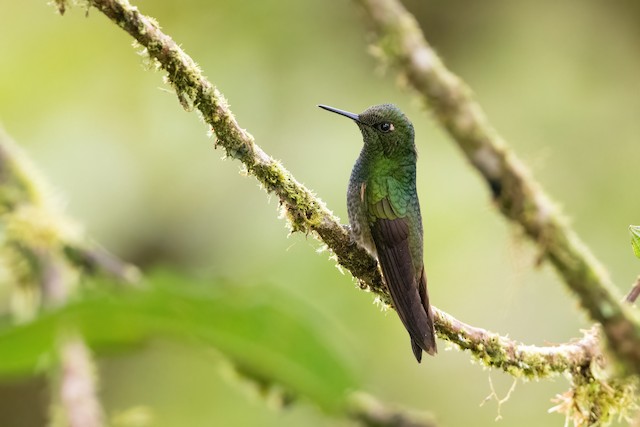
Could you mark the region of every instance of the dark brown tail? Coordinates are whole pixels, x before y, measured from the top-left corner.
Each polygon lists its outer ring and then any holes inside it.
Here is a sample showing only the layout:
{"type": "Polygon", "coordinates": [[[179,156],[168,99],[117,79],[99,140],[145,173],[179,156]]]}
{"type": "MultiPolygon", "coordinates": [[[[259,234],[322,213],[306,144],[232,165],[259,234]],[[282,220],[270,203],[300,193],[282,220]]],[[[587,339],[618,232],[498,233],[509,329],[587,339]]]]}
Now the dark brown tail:
{"type": "Polygon", "coordinates": [[[437,347],[435,339],[435,333],[433,313],[429,301],[425,272],[423,267],[421,274],[419,285],[419,292],[424,309],[427,313],[427,317],[430,330],[430,333],[426,334],[421,344],[413,339],[411,341],[412,349],[416,359],[420,364],[422,357],[422,350],[433,356],[437,353],[437,347]]]}
{"type": "Polygon", "coordinates": [[[426,277],[423,267],[417,276],[416,273],[409,244],[409,226],[405,218],[398,218],[393,220],[379,219],[373,224],[371,229],[383,275],[397,312],[412,340],[412,348],[416,358],[420,363],[422,350],[433,356],[437,351],[435,339],[433,316],[429,301],[426,285],[426,277]]]}

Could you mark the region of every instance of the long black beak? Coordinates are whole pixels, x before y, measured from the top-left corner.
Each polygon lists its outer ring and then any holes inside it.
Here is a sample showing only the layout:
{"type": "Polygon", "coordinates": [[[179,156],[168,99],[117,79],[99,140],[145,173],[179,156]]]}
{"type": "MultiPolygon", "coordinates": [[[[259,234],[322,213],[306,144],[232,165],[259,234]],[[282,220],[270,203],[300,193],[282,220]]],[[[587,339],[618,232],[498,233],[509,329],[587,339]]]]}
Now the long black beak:
{"type": "Polygon", "coordinates": [[[332,107],[325,105],[319,105],[317,106],[321,108],[328,111],[333,112],[352,119],[353,120],[357,122],[360,122],[359,115],[349,112],[332,107]]]}

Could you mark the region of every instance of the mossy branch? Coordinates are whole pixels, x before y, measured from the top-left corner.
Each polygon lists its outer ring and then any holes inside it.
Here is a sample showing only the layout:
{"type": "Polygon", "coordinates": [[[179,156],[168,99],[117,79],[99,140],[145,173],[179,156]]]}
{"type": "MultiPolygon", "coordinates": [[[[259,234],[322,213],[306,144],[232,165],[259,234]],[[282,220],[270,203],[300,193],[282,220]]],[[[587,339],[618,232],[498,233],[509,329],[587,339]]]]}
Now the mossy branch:
{"type": "MultiPolygon", "coordinates": [[[[262,150],[247,131],[240,127],[222,94],[206,79],[197,65],[169,36],[163,33],[155,20],[142,14],[126,0],[91,0],[89,4],[99,10],[141,44],[159,68],[167,73],[166,79],[173,87],[182,106],[188,110],[196,109],[213,132],[217,147],[224,149],[228,156],[241,161],[249,173],[259,181],[267,192],[276,194],[287,217],[292,231],[313,234],[332,251],[340,265],[350,271],[360,283],[362,288],[373,292],[389,304],[390,299],[375,260],[362,248],[352,243],[348,230],[317,196],[301,184],[279,163],[262,150]]],[[[578,341],[559,346],[537,347],[525,345],[491,332],[464,324],[448,314],[434,307],[438,335],[469,352],[486,365],[499,368],[517,377],[541,378],[560,373],[575,373],[590,365],[595,354],[599,354],[597,342],[590,333],[578,341]]]]}
{"type": "Polygon", "coordinates": [[[471,91],[462,80],[448,70],[425,38],[416,20],[398,0],[356,0],[364,9],[367,22],[371,24],[377,37],[377,52],[382,59],[394,66],[421,98],[486,182],[492,194],[494,202],[504,216],[520,226],[527,236],[538,245],[542,259],[548,260],[573,292],[592,319],[600,323],[613,352],[633,373],[640,373],[640,324],[627,307],[623,305],[605,270],[567,223],[559,210],[533,178],[526,167],[489,123],[479,104],[473,99],[471,91]]]}

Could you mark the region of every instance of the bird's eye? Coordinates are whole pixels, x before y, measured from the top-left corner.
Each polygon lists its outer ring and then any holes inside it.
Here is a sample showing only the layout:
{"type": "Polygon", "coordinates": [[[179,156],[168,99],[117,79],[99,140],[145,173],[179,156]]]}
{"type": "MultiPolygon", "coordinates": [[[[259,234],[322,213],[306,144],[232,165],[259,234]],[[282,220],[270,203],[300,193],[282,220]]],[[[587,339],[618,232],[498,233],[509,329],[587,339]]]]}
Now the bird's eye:
{"type": "Polygon", "coordinates": [[[394,128],[393,124],[387,122],[384,122],[377,124],[376,127],[378,130],[384,133],[390,132],[394,130],[394,128]]]}

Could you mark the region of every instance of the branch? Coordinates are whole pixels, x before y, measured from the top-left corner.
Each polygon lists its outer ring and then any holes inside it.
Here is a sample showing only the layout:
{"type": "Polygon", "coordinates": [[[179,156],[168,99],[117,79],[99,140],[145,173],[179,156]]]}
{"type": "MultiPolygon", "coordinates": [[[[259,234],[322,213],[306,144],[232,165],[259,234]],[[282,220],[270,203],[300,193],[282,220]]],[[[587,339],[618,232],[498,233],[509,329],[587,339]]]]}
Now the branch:
{"type": "Polygon", "coordinates": [[[66,424],[70,427],[100,427],[105,425],[103,411],[97,396],[96,377],[92,357],[84,341],[78,336],[65,341],[60,347],[61,369],[59,383],[59,398],[66,416],[66,424]]]}
{"type": "Polygon", "coordinates": [[[93,0],[89,2],[132,36],[144,47],[157,66],[167,72],[167,80],[173,87],[182,106],[189,111],[196,108],[213,131],[216,147],[222,146],[228,156],[241,161],[247,169],[248,173],[254,175],[267,191],[277,195],[289,221],[292,232],[314,232],[335,254],[339,263],[350,271],[367,287],[381,296],[387,302],[391,301],[377,269],[377,262],[362,248],[351,243],[348,230],[340,224],[339,219],[310,191],[296,180],[282,165],[267,154],[254,142],[253,136],[239,126],[224,97],[204,76],[194,61],[167,35],[162,32],[155,20],[141,14],[125,0],[93,0]]]}
{"type": "MultiPolygon", "coordinates": [[[[349,271],[359,281],[361,288],[373,292],[389,305],[390,299],[375,261],[363,248],[351,242],[348,230],[320,199],[300,183],[278,162],[263,151],[248,132],[239,126],[224,97],[204,76],[196,64],[169,36],[163,33],[155,20],[142,14],[126,0],[91,0],[91,4],[140,43],[159,68],[167,73],[166,79],[173,87],[183,107],[188,110],[197,109],[214,134],[216,147],[224,149],[227,155],[242,162],[249,173],[259,181],[267,192],[276,194],[288,220],[292,232],[310,233],[327,246],[333,253],[338,263],[349,271]]],[[[544,378],[555,374],[577,372],[582,367],[588,367],[598,350],[592,335],[588,334],[581,340],[558,346],[538,347],[528,346],[491,332],[464,324],[448,314],[434,307],[436,329],[439,336],[470,352],[478,359],[488,366],[499,368],[515,376],[544,378]]]]}
{"type": "Polygon", "coordinates": [[[488,122],[482,109],[473,99],[469,89],[462,80],[449,71],[426,40],[415,19],[398,0],[358,0],[378,38],[379,54],[397,68],[425,103],[429,105],[437,119],[488,184],[496,204],[504,216],[520,226],[527,236],[540,246],[541,258],[547,258],[579,300],[592,319],[602,324],[604,332],[613,351],[633,372],[640,373],[640,326],[626,306],[622,305],[604,269],[567,223],[556,206],[543,191],[527,169],[488,122]]]}
{"type": "MultiPolygon", "coordinates": [[[[7,263],[8,280],[14,287],[12,294],[14,301],[19,300],[23,294],[36,295],[36,298],[25,299],[26,304],[14,306],[14,315],[24,320],[34,316],[41,307],[50,308],[65,304],[79,276],[74,273],[62,249],[64,246],[81,247],[78,230],[57,212],[55,200],[51,197],[52,192],[20,149],[0,129],[0,218],[3,228],[0,251],[7,263]]],[[[63,411],[54,411],[53,417],[62,416],[65,424],[71,427],[99,427],[103,425],[103,412],[96,393],[97,383],[92,371],[93,363],[84,341],[79,337],[61,339],[58,348],[60,363],[60,370],[57,380],[52,383],[57,401],[63,411]]]]}
{"type": "Polygon", "coordinates": [[[635,303],[635,302],[640,295],[640,275],[636,280],[636,282],[632,287],[625,298],[625,301],[631,304],[635,303]]]}
{"type": "Polygon", "coordinates": [[[64,251],[68,259],[76,266],[89,275],[102,275],[113,278],[116,282],[131,285],[135,285],[140,282],[141,275],[139,269],[135,266],[121,260],[99,245],[93,242],[84,242],[80,244],[76,242],[67,242],[64,246],[64,251]]]}
{"type": "Polygon", "coordinates": [[[373,396],[363,393],[354,393],[349,400],[349,413],[352,418],[359,421],[366,427],[436,427],[437,425],[430,414],[422,412],[418,412],[408,411],[402,408],[396,408],[378,400],[373,396]]]}

